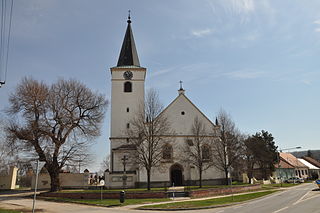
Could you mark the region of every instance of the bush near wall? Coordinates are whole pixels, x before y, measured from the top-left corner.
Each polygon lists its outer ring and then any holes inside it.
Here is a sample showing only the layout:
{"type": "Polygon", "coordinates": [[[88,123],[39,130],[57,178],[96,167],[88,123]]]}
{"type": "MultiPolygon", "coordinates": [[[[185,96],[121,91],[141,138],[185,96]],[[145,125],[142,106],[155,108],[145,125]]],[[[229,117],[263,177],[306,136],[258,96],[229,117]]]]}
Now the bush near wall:
{"type": "Polygon", "coordinates": [[[212,196],[229,194],[236,193],[251,191],[261,189],[261,185],[259,184],[254,184],[256,185],[242,186],[238,186],[222,188],[215,188],[199,190],[194,190],[189,192],[189,196],[194,198],[201,197],[205,197],[212,196]]]}

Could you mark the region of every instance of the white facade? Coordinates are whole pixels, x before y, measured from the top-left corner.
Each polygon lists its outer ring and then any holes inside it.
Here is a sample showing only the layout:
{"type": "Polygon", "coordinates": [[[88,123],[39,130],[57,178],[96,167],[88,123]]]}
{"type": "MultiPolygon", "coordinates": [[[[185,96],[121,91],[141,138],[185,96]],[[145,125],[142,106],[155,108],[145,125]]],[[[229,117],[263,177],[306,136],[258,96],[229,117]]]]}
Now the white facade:
{"type": "MultiPolygon", "coordinates": [[[[130,26],[131,22],[129,18],[128,26],[117,67],[111,68],[112,83],[110,141],[111,145],[111,170],[106,174],[108,187],[119,187],[121,183],[124,166],[122,162],[123,156],[132,156],[135,152],[134,148],[128,142],[127,129],[130,128],[130,122],[141,108],[143,107],[145,90],[144,86],[146,74],[146,69],[140,66],[130,26]],[[125,86],[129,82],[132,87],[130,91],[126,91],[125,86]],[[131,75],[126,75],[129,71],[131,75]]],[[[160,113],[168,118],[173,134],[169,136],[169,143],[172,147],[172,159],[167,159],[162,161],[160,166],[152,169],[151,174],[151,178],[152,186],[168,186],[172,184],[177,176],[175,172],[179,173],[178,177],[180,181],[179,185],[194,184],[199,180],[198,172],[195,166],[186,163],[184,150],[188,140],[192,139],[193,135],[192,130],[192,126],[196,117],[204,125],[208,133],[208,137],[214,138],[214,131],[219,127],[215,125],[184,95],[184,90],[180,88],[177,98],[160,113]]],[[[126,172],[128,177],[127,184],[128,187],[141,186],[145,186],[147,179],[146,170],[133,163],[132,158],[126,164],[126,172]]],[[[203,184],[219,184],[224,177],[224,174],[213,167],[203,172],[203,184]]]]}

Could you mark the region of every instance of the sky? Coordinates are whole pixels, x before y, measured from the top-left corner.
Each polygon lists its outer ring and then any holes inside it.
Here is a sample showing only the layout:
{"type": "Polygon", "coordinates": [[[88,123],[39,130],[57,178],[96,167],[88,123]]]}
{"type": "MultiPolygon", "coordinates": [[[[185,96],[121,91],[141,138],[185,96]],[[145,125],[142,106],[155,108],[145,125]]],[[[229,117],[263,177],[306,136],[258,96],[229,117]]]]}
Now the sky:
{"type": "MultiPolygon", "coordinates": [[[[320,108],[320,58],[320,1],[316,0],[256,0],[164,0],[160,1],[140,0],[67,0],[14,0],[10,53],[6,83],[0,90],[0,117],[5,118],[3,111],[8,105],[8,98],[23,77],[29,76],[50,84],[60,78],[79,80],[93,90],[104,94],[109,101],[111,92],[110,67],[116,66],[127,23],[128,10],[131,10],[132,27],[141,67],[147,67],[146,89],[153,88],[158,91],[162,103],[166,106],[178,95],[179,83],[181,79],[187,96],[212,122],[221,108],[227,111],[243,133],[250,134],[263,130],[269,131],[274,137],[277,145],[282,149],[301,146],[302,150],[319,149],[320,116],[318,112],[320,108]]],[[[110,104],[102,128],[102,133],[91,148],[96,161],[90,168],[97,171],[101,161],[109,152],[110,104]]]]}

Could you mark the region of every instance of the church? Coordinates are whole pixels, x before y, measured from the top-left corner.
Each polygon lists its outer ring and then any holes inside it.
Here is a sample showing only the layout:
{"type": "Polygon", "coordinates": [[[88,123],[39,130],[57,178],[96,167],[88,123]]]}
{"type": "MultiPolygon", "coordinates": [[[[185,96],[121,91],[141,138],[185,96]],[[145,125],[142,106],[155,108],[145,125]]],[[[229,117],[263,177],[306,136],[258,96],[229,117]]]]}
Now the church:
{"type": "MultiPolygon", "coordinates": [[[[111,112],[110,135],[110,170],[105,173],[106,188],[121,188],[146,187],[147,183],[147,174],[145,169],[136,164],[131,154],[135,152],[135,148],[128,143],[129,137],[126,133],[128,128],[130,128],[130,122],[137,113],[145,98],[145,82],[147,73],[147,69],[141,66],[139,60],[131,26],[131,19],[129,15],[127,22],[127,27],[121,49],[118,61],[117,66],[110,68],[111,74],[111,112]]],[[[167,117],[172,129],[175,134],[170,136],[170,142],[163,147],[163,159],[161,162],[161,166],[152,168],[151,173],[151,187],[161,187],[189,185],[198,185],[199,175],[196,167],[185,160],[182,156],[187,155],[183,151],[183,146],[191,146],[193,134],[192,129],[193,122],[196,118],[204,124],[205,128],[213,130],[219,128],[217,124],[209,120],[191,101],[186,95],[184,90],[181,85],[176,98],[160,113],[167,117]]],[[[224,173],[213,166],[203,172],[202,177],[202,181],[203,185],[221,184],[224,179],[224,173]]]]}

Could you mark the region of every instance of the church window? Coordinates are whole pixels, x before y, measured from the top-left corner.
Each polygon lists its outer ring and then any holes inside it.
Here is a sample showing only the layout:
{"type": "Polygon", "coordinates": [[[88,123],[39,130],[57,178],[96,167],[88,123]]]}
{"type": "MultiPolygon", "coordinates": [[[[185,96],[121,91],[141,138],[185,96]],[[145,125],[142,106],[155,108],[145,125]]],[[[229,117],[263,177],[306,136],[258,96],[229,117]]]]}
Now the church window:
{"type": "Polygon", "coordinates": [[[126,111],[129,112],[129,107],[128,108],[127,106],[126,111]]]}
{"type": "Polygon", "coordinates": [[[129,129],[130,128],[130,124],[128,122],[127,124],[127,128],[129,129]]]}
{"type": "Polygon", "coordinates": [[[163,151],[163,159],[170,160],[168,159],[172,159],[173,151],[172,146],[170,144],[166,144],[165,146],[164,144],[163,151]]]}
{"type": "Polygon", "coordinates": [[[185,112],[183,111],[182,110],[181,115],[185,115],[185,112]]]}
{"type": "Polygon", "coordinates": [[[132,92],[132,83],[130,82],[125,82],[124,85],[124,92],[132,92]]]}
{"type": "Polygon", "coordinates": [[[209,146],[205,144],[205,145],[202,146],[202,159],[205,160],[209,160],[210,158],[210,147],[209,146]]]}

